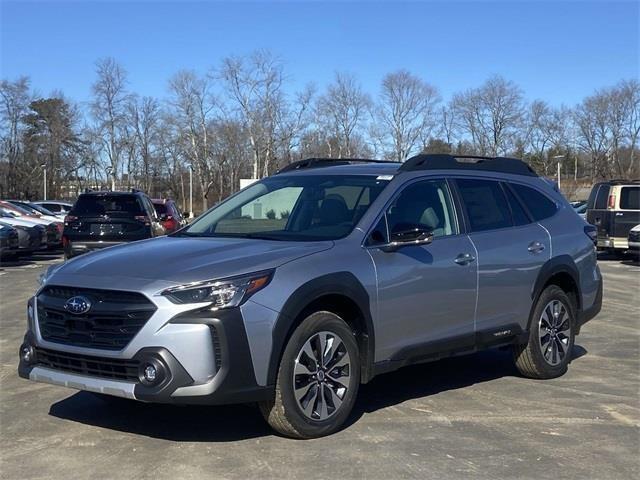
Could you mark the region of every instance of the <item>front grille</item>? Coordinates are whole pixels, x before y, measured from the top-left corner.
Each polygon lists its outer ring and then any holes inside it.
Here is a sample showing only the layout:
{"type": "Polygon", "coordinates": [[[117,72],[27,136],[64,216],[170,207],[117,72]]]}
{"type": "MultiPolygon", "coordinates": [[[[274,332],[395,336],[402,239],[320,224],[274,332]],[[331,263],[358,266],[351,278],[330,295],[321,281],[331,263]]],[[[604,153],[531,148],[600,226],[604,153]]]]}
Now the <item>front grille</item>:
{"type": "Polygon", "coordinates": [[[136,382],[139,380],[138,374],[139,360],[130,360],[112,359],[82,355],[36,348],[36,364],[38,365],[56,370],[96,377],[136,382]]]}
{"type": "Polygon", "coordinates": [[[119,350],[125,347],[144,325],[156,310],[155,305],[142,294],[131,292],[52,286],[46,286],[38,296],[38,320],[41,336],[47,341],[96,349],[119,350]],[[87,313],[77,315],[65,310],[65,302],[75,296],[83,296],[91,302],[91,307],[87,313]]]}

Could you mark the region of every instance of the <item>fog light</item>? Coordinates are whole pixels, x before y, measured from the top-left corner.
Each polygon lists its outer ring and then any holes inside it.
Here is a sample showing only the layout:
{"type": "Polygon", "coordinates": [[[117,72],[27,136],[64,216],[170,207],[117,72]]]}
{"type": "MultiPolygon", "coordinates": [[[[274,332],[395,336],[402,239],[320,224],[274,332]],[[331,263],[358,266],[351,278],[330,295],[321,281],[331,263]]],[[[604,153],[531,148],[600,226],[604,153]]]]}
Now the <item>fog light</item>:
{"type": "Polygon", "coordinates": [[[28,345],[24,345],[21,347],[20,354],[21,360],[26,363],[29,364],[34,360],[35,354],[35,353],[32,346],[28,345]]]}
{"type": "Polygon", "coordinates": [[[155,366],[150,364],[148,364],[144,369],[143,373],[144,377],[145,380],[151,383],[155,382],[157,377],[157,371],[155,366]]]}

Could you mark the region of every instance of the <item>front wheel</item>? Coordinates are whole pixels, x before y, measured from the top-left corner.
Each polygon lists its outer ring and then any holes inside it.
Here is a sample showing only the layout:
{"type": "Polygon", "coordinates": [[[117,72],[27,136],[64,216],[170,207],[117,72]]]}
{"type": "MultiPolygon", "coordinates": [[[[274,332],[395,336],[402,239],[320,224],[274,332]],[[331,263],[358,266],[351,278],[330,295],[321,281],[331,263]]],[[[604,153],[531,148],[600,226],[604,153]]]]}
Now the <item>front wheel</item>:
{"type": "Polygon", "coordinates": [[[559,287],[555,285],[549,285],[539,296],[530,320],[529,338],[526,344],[514,346],[514,356],[516,365],[521,374],[527,377],[541,379],[554,378],[562,375],[566,372],[571,358],[575,335],[575,317],[573,304],[565,292],[559,287]]]}
{"type": "Polygon", "coordinates": [[[353,407],[359,386],[360,367],[358,347],[351,329],[340,317],[330,312],[322,311],[311,314],[294,331],[284,351],[279,368],[274,398],[260,404],[261,412],[271,427],[283,435],[294,438],[314,438],[330,434],[339,429],[346,420],[353,407]]]}

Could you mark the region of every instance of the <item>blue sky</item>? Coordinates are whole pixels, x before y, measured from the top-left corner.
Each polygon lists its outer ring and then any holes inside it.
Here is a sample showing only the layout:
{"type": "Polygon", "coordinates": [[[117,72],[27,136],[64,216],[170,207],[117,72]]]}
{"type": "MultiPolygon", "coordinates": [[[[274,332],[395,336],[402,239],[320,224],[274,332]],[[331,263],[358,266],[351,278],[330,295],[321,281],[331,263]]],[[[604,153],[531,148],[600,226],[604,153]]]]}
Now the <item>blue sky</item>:
{"type": "Polygon", "coordinates": [[[520,2],[298,2],[133,2],[119,1],[103,2],[1,1],[1,78],[30,75],[33,87],[44,95],[57,88],[76,101],[88,100],[96,59],[110,55],[123,64],[129,75],[130,89],[140,94],[164,97],[168,78],[179,69],[189,68],[203,73],[229,54],[243,54],[259,48],[271,50],[284,61],[292,91],[311,81],[323,87],[337,70],[356,73],[366,90],[375,94],[383,74],[404,67],[438,87],[445,98],[456,91],[479,85],[492,74],[500,74],[520,85],[529,99],[542,98],[554,104],[574,104],[597,88],[613,84],[623,78],[639,77],[640,5],[637,1],[613,2],[520,2]]]}

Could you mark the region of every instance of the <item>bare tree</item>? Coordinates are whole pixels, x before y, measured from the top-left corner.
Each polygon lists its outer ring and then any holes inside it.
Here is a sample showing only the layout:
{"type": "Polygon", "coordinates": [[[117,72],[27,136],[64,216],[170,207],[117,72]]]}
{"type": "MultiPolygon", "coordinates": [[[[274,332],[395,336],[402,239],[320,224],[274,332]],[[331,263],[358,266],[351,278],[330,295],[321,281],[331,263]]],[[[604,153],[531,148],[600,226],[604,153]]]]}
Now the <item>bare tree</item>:
{"type": "Polygon", "coordinates": [[[325,94],[320,97],[317,103],[317,119],[320,128],[325,128],[332,133],[338,144],[338,152],[329,149],[330,155],[340,158],[353,156],[356,151],[354,142],[355,138],[363,128],[367,112],[371,104],[370,97],[366,94],[354,76],[343,73],[337,73],[333,83],[329,85],[325,94]]]}
{"type": "Polygon", "coordinates": [[[493,155],[506,154],[513,147],[516,134],[521,125],[524,111],[524,103],[522,93],[519,87],[513,83],[499,76],[494,76],[488,80],[480,87],[455,95],[452,101],[459,129],[468,136],[474,147],[479,153],[493,155]]]}
{"type": "Polygon", "coordinates": [[[609,160],[609,155],[611,148],[609,118],[609,94],[605,91],[598,91],[593,95],[584,99],[576,108],[574,112],[574,120],[578,130],[577,144],[582,151],[590,157],[590,175],[591,179],[598,177],[606,178],[611,175],[611,166],[609,160]]]}
{"type": "Polygon", "coordinates": [[[175,111],[175,118],[181,127],[182,139],[186,142],[185,146],[189,163],[196,173],[196,177],[200,184],[202,203],[202,209],[206,210],[208,206],[207,197],[212,178],[210,124],[213,119],[216,102],[210,91],[210,80],[206,77],[199,77],[194,71],[180,71],[170,81],[169,87],[171,94],[171,104],[175,111]]]}
{"type": "Polygon", "coordinates": [[[386,157],[403,162],[413,153],[419,145],[421,138],[427,139],[431,137],[431,133],[436,124],[436,106],[440,100],[437,89],[405,70],[401,70],[384,76],[378,102],[373,111],[376,135],[381,143],[386,157]]]}
{"type": "Polygon", "coordinates": [[[92,88],[93,94],[93,100],[91,104],[91,110],[96,123],[96,133],[101,142],[102,149],[106,154],[111,173],[111,181],[112,189],[115,189],[121,162],[121,153],[124,146],[124,128],[126,124],[126,107],[129,100],[129,95],[126,89],[126,71],[112,58],[106,58],[98,61],[96,65],[96,72],[98,77],[92,88]]]}
{"type": "Polygon", "coordinates": [[[6,164],[0,173],[5,180],[1,185],[5,188],[0,188],[0,194],[5,195],[9,192],[15,192],[20,182],[20,162],[22,151],[22,144],[21,139],[24,128],[21,120],[27,111],[31,98],[29,77],[21,77],[14,81],[1,80],[0,85],[0,158],[6,159],[6,164]]]}

